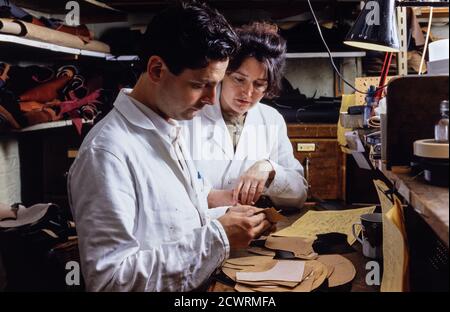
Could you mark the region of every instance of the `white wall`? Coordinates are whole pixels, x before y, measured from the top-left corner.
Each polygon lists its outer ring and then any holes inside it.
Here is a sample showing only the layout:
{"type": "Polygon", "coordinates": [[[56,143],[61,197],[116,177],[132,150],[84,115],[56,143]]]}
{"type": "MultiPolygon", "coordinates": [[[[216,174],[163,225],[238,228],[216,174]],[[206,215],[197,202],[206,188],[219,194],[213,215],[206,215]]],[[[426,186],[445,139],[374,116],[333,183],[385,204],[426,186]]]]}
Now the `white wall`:
{"type": "Polygon", "coordinates": [[[20,166],[19,151],[17,140],[4,137],[0,138],[0,202],[7,204],[11,204],[22,201],[21,200],[20,166]]]}

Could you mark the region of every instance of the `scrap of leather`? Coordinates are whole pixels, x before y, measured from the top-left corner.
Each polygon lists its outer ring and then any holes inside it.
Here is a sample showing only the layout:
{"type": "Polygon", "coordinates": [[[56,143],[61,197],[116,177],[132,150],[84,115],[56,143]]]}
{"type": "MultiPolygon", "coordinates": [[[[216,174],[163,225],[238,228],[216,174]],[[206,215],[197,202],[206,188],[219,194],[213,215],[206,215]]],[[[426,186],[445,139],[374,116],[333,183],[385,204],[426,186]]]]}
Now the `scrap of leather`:
{"type": "Polygon", "coordinates": [[[268,256],[274,257],[276,253],[274,252],[276,251],[269,250],[265,248],[261,247],[254,246],[247,248],[247,251],[253,254],[259,255],[268,256]]]}
{"type": "Polygon", "coordinates": [[[93,33],[88,29],[86,25],[73,26],[69,26],[62,24],[56,28],[56,30],[78,36],[78,37],[86,43],[90,42],[93,38],[93,33]]]}
{"type": "Polygon", "coordinates": [[[243,281],[248,282],[267,282],[271,281],[284,282],[300,283],[303,278],[303,274],[305,263],[304,261],[280,260],[282,261],[276,261],[275,265],[269,269],[255,272],[250,272],[246,271],[236,272],[236,280],[239,282],[243,281]]]}
{"type": "Polygon", "coordinates": [[[42,110],[47,105],[40,102],[34,101],[23,101],[19,103],[20,107],[20,110],[23,112],[29,112],[35,110],[42,110]]]}
{"type": "Polygon", "coordinates": [[[292,288],[284,286],[273,285],[269,286],[255,286],[245,285],[239,282],[235,286],[235,290],[239,292],[310,292],[316,289],[322,285],[326,279],[328,274],[327,269],[325,265],[315,260],[306,261],[305,268],[305,272],[310,274],[304,274],[304,280],[296,286],[292,288]]]}
{"type": "MultiPolygon", "coordinates": [[[[316,289],[323,284],[329,274],[327,266],[320,262],[315,260],[306,260],[302,281],[297,283],[278,281],[238,282],[235,286],[235,291],[266,292],[309,292],[316,289]]],[[[269,257],[261,256],[251,256],[249,257],[237,258],[227,260],[222,270],[224,274],[234,281],[236,281],[236,272],[258,272],[270,270],[278,261],[269,257]]]]}
{"type": "Polygon", "coordinates": [[[44,103],[49,102],[57,98],[58,98],[58,92],[73,78],[69,76],[61,76],[51,81],[44,83],[33,88],[27,91],[20,96],[20,101],[34,101],[44,103]]]}
{"type": "Polygon", "coordinates": [[[286,220],[286,217],[285,217],[278,212],[277,212],[275,208],[271,207],[273,208],[267,208],[262,211],[266,216],[267,220],[272,223],[275,223],[286,220]]]}
{"type": "Polygon", "coordinates": [[[41,110],[36,110],[25,113],[24,115],[28,122],[28,125],[31,126],[36,124],[54,121],[60,120],[60,118],[59,118],[54,110],[50,108],[45,107],[41,110]]]}
{"type": "Polygon", "coordinates": [[[305,238],[299,237],[285,237],[269,236],[266,241],[265,247],[274,250],[290,251],[296,258],[305,259],[314,259],[318,257],[314,250],[312,246],[313,240],[305,238]]]}
{"type": "Polygon", "coordinates": [[[346,258],[340,255],[321,255],[316,259],[320,262],[333,269],[331,274],[328,278],[329,287],[335,287],[339,286],[344,285],[350,282],[355,278],[356,274],[356,270],[353,264],[346,258]]]}
{"type": "Polygon", "coordinates": [[[0,116],[4,117],[12,128],[15,129],[19,129],[21,128],[20,124],[19,124],[11,113],[0,104],[0,116]]]}
{"type": "Polygon", "coordinates": [[[355,252],[355,249],[349,245],[347,235],[342,233],[331,232],[331,233],[322,234],[318,234],[316,240],[312,243],[313,248],[319,255],[330,254],[343,254],[348,253],[355,252]]]}

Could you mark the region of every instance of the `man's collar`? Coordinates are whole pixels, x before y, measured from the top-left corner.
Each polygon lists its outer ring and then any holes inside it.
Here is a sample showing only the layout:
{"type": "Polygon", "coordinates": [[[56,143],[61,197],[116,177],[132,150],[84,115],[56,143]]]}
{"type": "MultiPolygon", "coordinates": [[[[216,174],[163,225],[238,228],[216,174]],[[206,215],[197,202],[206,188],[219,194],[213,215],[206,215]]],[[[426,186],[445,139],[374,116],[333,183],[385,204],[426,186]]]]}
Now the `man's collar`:
{"type": "Polygon", "coordinates": [[[114,104],[115,107],[129,122],[138,127],[149,130],[156,130],[164,137],[174,139],[178,131],[175,129],[179,127],[178,121],[171,119],[167,121],[147,106],[130,96],[132,89],[122,89],[119,94],[117,99],[114,104]]]}

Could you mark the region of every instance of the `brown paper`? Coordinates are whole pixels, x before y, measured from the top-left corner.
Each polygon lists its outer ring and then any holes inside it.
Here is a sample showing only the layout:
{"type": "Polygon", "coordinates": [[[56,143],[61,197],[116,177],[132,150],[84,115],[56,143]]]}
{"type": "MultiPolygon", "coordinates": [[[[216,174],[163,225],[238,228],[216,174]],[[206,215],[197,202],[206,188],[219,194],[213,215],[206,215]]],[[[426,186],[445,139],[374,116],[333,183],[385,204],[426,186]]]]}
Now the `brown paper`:
{"type": "Polygon", "coordinates": [[[356,270],[354,266],[351,261],[344,257],[340,255],[320,255],[316,260],[331,268],[332,272],[328,277],[329,287],[334,287],[343,285],[350,282],[355,278],[356,274],[356,270]]]}
{"type": "Polygon", "coordinates": [[[271,250],[265,248],[259,247],[250,247],[246,250],[249,252],[253,254],[261,255],[265,256],[269,256],[273,257],[275,256],[275,252],[271,250]]]}
{"type": "Polygon", "coordinates": [[[289,251],[293,253],[295,257],[307,259],[313,259],[317,257],[312,247],[313,240],[301,237],[285,237],[269,236],[266,241],[265,246],[266,247],[273,250],[278,250],[289,251]]]}
{"type": "Polygon", "coordinates": [[[321,285],[320,280],[324,281],[326,279],[321,275],[317,273],[322,272],[321,267],[323,266],[320,262],[311,263],[311,261],[307,261],[305,267],[304,273],[305,277],[303,281],[295,287],[291,288],[283,286],[251,286],[238,283],[235,286],[235,290],[239,292],[310,292],[316,288],[321,285]],[[317,277],[315,277],[314,272],[316,272],[317,277]],[[313,283],[316,282],[316,285],[313,283]]]}

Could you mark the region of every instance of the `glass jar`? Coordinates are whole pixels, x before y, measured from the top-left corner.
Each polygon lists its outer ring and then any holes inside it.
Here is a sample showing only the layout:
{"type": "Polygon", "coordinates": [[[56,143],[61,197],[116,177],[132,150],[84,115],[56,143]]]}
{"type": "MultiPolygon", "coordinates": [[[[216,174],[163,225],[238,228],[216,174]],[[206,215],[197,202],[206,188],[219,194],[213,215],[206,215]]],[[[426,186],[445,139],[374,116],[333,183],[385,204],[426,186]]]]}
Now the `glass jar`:
{"type": "Polygon", "coordinates": [[[449,102],[447,101],[442,101],[440,105],[440,114],[441,116],[440,120],[436,123],[435,128],[435,141],[441,143],[448,143],[448,138],[449,116],[449,102]]]}

